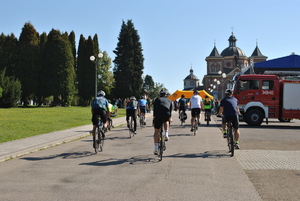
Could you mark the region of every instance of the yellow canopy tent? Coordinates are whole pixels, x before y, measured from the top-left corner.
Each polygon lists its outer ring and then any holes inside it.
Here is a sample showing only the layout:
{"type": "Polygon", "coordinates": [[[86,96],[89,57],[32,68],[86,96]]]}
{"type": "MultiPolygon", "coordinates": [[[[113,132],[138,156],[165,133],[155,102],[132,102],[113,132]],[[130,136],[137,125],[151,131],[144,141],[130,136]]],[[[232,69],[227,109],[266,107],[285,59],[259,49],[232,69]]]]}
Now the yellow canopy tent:
{"type": "MultiPolygon", "coordinates": [[[[174,101],[179,98],[181,98],[181,95],[184,94],[185,96],[185,98],[191,98],[189,97],[193,96],[193,91],[186,91],[180,90],[176,90],[173,94],[169,95],[168,98],[173,101],[174,101]]],[[[197,91],[199,92],[202,99],[204,99],[206,95],[208,95],[210,99],[214,99],[212,98],[214,97],[209,94],[204,90],[199,90],[201,91],[197,91]]]]}

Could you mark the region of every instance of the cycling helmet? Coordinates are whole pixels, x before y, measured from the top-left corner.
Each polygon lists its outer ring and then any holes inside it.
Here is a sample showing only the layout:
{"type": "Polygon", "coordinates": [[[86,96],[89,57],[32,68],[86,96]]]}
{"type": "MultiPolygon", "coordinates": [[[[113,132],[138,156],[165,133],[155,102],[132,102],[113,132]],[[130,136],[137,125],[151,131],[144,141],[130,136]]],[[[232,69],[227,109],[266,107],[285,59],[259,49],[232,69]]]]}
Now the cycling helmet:
{"type": "Polygon", "coordinates": [[[185,95],[183,94],[182,93],[181,98],[185,98],[185,95]]]}
{"type": "Polygon", "coordinates": [[[194,90],[194,94],[198,94],[200,93],[196,90],[194,90]]]}
{"type": "Polygon", "coordinates": [[[142,99],[144,99],[144,96],[139,97],[142,99]]]}
{"type": "Polygon", "coordinates": [[[207,96],[206,94],[205,98],[209,98],[208,94],[207,96]]]}
{"type": "Polygon", "coordinates": [[[232,93],[233,93],[231,89],[226,89],[225,92],[226,95],[232,95],[232,93]]]}
{"type": "Polygon", "coordinates": [[[166,95],[167,92],[165,90],[161,89],[160,91],[160,95],[161,97],[166,95]]]}
{"type": "Polygon", "coordinates": [[[135,100],[135,98],[136,97],[132,96],[131,95],[130,100],[135,100]]]}
{"type": "Polygon", "coordinates": [[[97,95],[100,96],[105,96],[105,92],[101,90],[99,91],[98,91],[97,95]]]}

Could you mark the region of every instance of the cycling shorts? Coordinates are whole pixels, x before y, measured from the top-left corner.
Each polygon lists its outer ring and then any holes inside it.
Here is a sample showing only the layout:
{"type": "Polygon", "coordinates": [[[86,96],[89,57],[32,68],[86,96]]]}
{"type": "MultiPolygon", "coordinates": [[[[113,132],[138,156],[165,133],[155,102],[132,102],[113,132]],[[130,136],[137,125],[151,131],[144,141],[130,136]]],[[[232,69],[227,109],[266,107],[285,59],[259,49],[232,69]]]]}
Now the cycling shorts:
{"type": "Polygon", "coordinates": [[[163,123],[167,122],[168,120],[169,122],[169,117],[165,118],[161,117],[155,117],[154,120],[154,128],[156,129],[160,129],[163,123]]]}
{"type": "Polygon", "coordinates": [[[192,108],[191,112],[191,116],[194,117],[196,117],[196,113],[199,114],[200,114],[201,110],[200,112],[200,108],[192,108]]]}
{"type": "Polygon", "coordinates": [[[144,106],[140,106],[140,113],[146,114],[146,107],[144,106]]]}
{"type": "Polygon", "coordinates": [[[231,121],[234,129],[238,129],[239,127],[239,120],[238,116],[229,116],[225,117],[225,115],[222,119],[222,123],[227,123],[225,122],[231,121]]]}
{"type": "Polygon", "coordinates": [[[106,123],[108,118],[107,117],[106,111],[102,108],[96,108],[98,109],[93,109],[93,113],[92,118],[93,125],[97,125],[99,124],[99,120],[98,117],[99,115],[103,123],[106,123]]]}

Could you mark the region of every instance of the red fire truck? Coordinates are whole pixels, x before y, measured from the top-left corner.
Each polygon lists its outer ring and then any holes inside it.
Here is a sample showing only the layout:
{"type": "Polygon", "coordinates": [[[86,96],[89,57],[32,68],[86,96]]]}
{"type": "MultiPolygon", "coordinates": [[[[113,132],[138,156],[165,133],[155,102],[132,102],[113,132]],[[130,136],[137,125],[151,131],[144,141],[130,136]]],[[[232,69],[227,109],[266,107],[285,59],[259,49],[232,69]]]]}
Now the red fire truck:
{"type": "Polygon", "coordinates": [[[256,126],[261,125],[264,119],[268,125],[268,118],[276,118],[280,121],[289,121],[292,119],[300,119],[300,81],[299,72],[273,72],[266,72],[263,74],[249,74],[239,75],[234,78],[233,93],[234,97],[238,99],[240,110],[243,115],[243,118],[247,124],[256,126]]]}

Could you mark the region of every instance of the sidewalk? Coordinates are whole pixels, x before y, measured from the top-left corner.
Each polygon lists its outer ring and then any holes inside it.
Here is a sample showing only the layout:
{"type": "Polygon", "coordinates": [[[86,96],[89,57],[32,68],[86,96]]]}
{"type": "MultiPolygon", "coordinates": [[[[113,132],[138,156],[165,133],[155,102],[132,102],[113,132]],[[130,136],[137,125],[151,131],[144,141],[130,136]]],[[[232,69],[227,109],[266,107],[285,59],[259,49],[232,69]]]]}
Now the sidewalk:
{"type": "MultiPolygon", "coordinates": [[[[92,129],[92,124],[88,125],[77,127],[65,130],[48,133],[35,136],[7,142],[0,143],[0,162],[20,156],[46,148],[61,144],[84,137],[89,136],[92,129]]],[[[116,127],[126,123],[126,117],[122,117],[118,118],[113,118],[113,126],[116,127]]]]}

